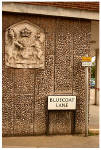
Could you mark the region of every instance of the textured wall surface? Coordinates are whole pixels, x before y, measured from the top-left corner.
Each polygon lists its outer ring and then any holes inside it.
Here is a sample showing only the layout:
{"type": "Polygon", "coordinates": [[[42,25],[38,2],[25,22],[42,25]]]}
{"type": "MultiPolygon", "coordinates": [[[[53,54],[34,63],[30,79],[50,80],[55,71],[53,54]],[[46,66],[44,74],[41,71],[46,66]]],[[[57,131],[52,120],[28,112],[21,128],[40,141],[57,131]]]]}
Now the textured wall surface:
{"type": "Polygon", "coordinates": [[[88,20],[83,20],[58,17],[54,17],[34,15],[22,14],[7,13],[3,13],[3,51],[2,49],[3,57],[3,102],[3,121],[2,125],[3,131],[3,136],[26,135],[51,134],[64,134],[79,133],[83,133],[85,129],[85,113],[86,91],[85,68],[81,66],[81,57],[88,53],[89,53],[90,47],[89,40],[90,42],[90,26],[91,22],[88,20]],[[20,68],[22,69],[7,67],[5,64],[5,33],[6,29],[12,25],[24,20],[27,20],[33,24],[35,24],[44,30],[45,36],[45,69],[35,68],[20,68]],[[48,111],[47,109],[48,95],[73,95],[77,96],[77,108],[75,113],[71,111],[48,111]]]}

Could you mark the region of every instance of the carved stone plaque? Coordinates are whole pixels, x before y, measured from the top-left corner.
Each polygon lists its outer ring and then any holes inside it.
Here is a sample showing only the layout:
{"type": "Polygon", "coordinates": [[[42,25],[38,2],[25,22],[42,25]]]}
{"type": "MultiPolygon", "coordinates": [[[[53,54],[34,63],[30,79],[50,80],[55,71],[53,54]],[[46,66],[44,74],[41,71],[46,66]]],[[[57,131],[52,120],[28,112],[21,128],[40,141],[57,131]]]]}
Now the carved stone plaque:
{"type": "Polygon", "coordinates": [[[23,21],[9,27],[6,31],[5,36],[5,64],[10,67],[19,68],[39,68],[44,69],[45,55],[45,35],[42,29],[41,30],[38,26],[34,25],[27,21],[23,21]]]}

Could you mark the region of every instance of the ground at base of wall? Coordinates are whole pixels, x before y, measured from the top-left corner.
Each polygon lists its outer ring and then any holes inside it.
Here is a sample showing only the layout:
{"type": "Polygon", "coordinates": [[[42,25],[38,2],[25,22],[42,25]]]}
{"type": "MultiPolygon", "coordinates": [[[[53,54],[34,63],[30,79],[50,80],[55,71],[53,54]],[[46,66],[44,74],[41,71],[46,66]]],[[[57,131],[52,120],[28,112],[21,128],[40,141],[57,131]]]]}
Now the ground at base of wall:
{"type": "Polygon", "coordinates": [[[47,148],[99,148],[99,136],[97,135],[85,137],[84,135],[77,134],[79,135],[63,135],[59,136],[61,135],[53,136],[36,136],[20,137],[3,137],[2,140],[2,147],[5,148],[44,148],[42,147],[47,148]]]}

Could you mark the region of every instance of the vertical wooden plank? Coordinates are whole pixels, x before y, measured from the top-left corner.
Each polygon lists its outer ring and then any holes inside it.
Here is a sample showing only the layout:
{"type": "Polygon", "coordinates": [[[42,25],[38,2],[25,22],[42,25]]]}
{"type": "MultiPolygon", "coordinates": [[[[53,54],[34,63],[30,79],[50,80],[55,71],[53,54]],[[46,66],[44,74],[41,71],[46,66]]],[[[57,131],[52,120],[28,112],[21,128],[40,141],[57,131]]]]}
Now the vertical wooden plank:
{"type": "Polygon", "coordinates": [[[36,82],[35,89],[35,116],[34,129],[34,133],[37,134],[45,134],[47,132],[48,116],[47,101],[48,103],[48,95],[52,95],[54,92],[54,28],[55,22],[54,18],[50,17],[39,17],[39,21],[41,25],[40,25],[45,31],[46,36],[45,43],[46,48],[45,49],[45,69],[43,70],[37,69],[36,72],[36,79],[35,84],[36,82]],[[50,21],[51,19],[51,23],[50,25],[50,21]]]}
{"type": "Polygon", "coordinates": [[[60,18],[60,19],[58,18],[56,26],[56,41],[55,58],[55,93],[60,93],[58,94],[62,93],[65,94],[70,93],[68,94],[72,93],[72,80],[73,78],[72,73],[73,55],[72,51],[73,47],[72,35],[70,31],[70,21],[66,19],[60,18]]]}
{"type": "Polygon", "coordinates": [[[85,71],[85,67],[82,67],[81,61],[81,57],[88,53],[89,53],[90,49],[90,23],[92,22],[85,20],[74,20],[73,31],[74,36],[73,37],[73,46],[74,44],[73,53],[74,57],[73,59],[74,63],[73,68],[73,94],[77,96],[77,109],[75,119],[75,132],[78,133],[84,133],[85,129],[85,110],[86,94],[86,86],[85,71]]]}
{"type": "MultiPolygon", "coordinates": [[[[57,18],[57,21],[55,25],[56,26],[55,35],[56,33],[55,40],[55,47],[54,51],[55,57],[55,89],[54,94],[57,95],[71,95],[72,93],[72,89],[73,71],[72,69],[73,65],[73,48],[72,41],[73,43],[72,35],[70,31],[70,21],[64,18],[57,18]]],[[[71,132],[71,112],[69,111],[51,111],[50,114],[49,129],[49,133],[52,134],[70,134],[71,132]]]]}
{"type": "Polygon", "coordinates": [[[35,99],[34,94],[34,89],[35,81],[34,83],[35,74],[35,70],[31,69],[15,69],[14,87],[14,135],[33,135],[33,130],[34,114],[34,103],[35,99]]]}
{"type": "Polygon", "coordinates": [[[14,103],[14,135],[33,135],[33,126],[34,118],[33,113],[34,115],[33,100],[33,95],[15,95],[14,100],[15,100],[14,103]]]}
{"type": "Polygon", "coordinates": [[[5,27],[4,25],[3,36],[3,46],[2,55],[3,59],[2,63],[3,61],[2,66],[2,132],[3,136],[12,136],[13,134],[13,102],[12,97],[14,96],[14,92],[13,88],[14,84],[13,85],[14,81],[13,83],[14,79],[14,71],[13,69],[6,66],[5,65],[5,37],[4,39],[5,35],[5,27]]]}
{"type": "MultiPolygon", "coordinates": [[[[8,67],[6,70],[5,63],[5,57],[4,50],[5,48],[3,47],[3,135],[32,135],[33,133],[34,112],[34,97],[35,99],[34,92],[34,83],[35,78],[34,73],[35,73],[34,69],[16,69],[8,67]]],[[[4,31],[11,25],[23,20],[28,19],[29,21],[29,17],[31,20],[33,17],[30,17],[28,15],[13,14],[11,13],[4,13],[3,20],[3,31],[4,31]],[[15,18],[14,20],[15,16],[16,15],[16,20],[15,18]]],[[[5,44],[5,39],[4,41],[3,39],[4,43],[3,45],[5,44]]],[[[35,22],[35,17],[34,20],[35,22]]]]}

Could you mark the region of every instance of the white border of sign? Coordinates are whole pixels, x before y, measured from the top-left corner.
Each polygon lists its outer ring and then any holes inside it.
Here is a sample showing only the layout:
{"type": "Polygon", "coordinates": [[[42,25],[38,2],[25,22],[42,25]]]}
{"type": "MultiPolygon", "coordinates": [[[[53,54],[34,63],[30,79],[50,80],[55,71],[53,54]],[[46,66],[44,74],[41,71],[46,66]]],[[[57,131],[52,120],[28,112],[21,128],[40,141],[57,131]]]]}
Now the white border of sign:
{"type": "Polygon", "coordinates": [[[62,96],[57,95],[59,96],[56,95],[54,96],[48,96],[48,110],[75,110],[76,108],[76,96],[66,96],[60,95],[62,96]]]}
{"type": "Polygon", "coordinates": [[[92,62],[82,62],[82,66],[92,66],[92,62]]]}

